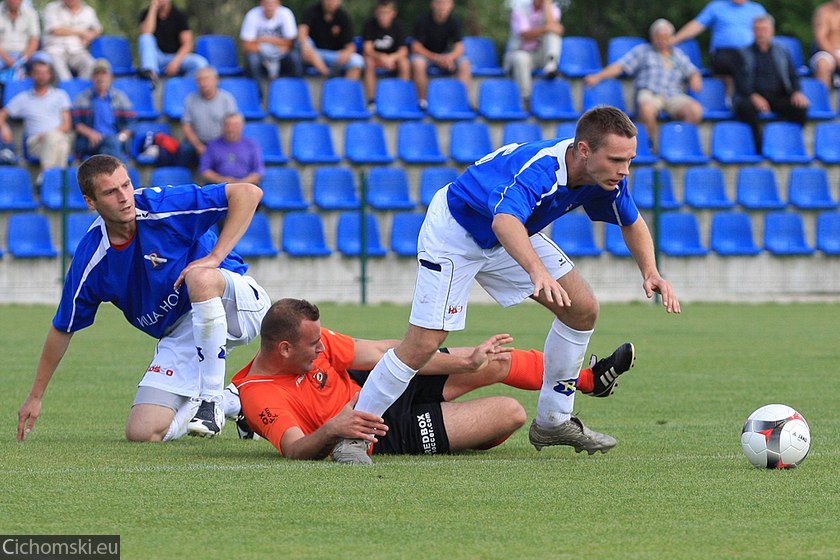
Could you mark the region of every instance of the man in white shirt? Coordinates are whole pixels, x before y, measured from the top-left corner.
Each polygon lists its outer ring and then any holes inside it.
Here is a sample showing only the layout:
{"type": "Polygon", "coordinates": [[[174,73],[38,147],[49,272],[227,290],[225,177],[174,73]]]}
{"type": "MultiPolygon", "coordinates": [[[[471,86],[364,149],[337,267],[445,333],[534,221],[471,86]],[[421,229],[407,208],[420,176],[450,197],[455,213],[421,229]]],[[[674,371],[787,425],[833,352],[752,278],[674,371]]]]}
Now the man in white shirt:
{"type": "MultiPolygon", "coordinates": [[[[38,15],[31,6],[23,5],[22,0],[6,0],[0,4],[0,70],[15,68],[22,66],[33,54],[37,50],[40,38],[40,24],[38,15]]],[[[14,76],[15,78],[22,77],[23,71],[21,70],[21,76],[14,76]]]]}
{"type": "Polygon", "coordinates": [[[51,56],[53,68],[58,81],[71,79],[74,72],[78,78],[91,79],[94,60],[88,49],[91,42],[102,33],[102,27],[94,9],[81,0],[56,0],[46,5],[43,13],[44,23],[43,49],[51,56]]]}
{"type": "Polygon", "coordinates": [[[297,26],[294,14],[288,7],[282,6],[281,0],[261,0],[260,5],[248,11],[241,26],[240,37],[250,75],[256,80],[266,75],[270,81],[282,75],[298,76],[302,74],[302,64],[299,51],[295,49],[295,41],[297,37],[297,26]]]}

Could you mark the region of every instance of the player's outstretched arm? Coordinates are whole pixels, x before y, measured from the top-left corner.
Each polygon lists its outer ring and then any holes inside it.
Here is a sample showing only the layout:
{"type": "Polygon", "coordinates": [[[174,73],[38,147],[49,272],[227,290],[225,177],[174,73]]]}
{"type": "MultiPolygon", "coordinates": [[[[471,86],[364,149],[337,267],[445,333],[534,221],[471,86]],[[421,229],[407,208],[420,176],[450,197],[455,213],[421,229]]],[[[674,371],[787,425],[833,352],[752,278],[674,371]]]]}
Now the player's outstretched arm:
{"type": "Polygon", "coordinates": [[[640,214],[636,221],[632,225],[622,227],[622,235],[627,246],[637,263],[643,277],[643,288],[647,297],[652,299],[654,292],[661,294],[663,305],[668,313],[681,313],[680,304],[671,284],[660,275],[656,265],[652,238],[649,229],[640,214]]]}
{"type": "Polygon", "coordinates": [[[447,375],[475,373],[496,362],[509,362],[513,348],[504,346],[514,340],[508,333],[494,335],[475,347],[465,347],[451,348],[449,353],[436,353],[432,358],[417,374],[421,375],[447,375]]]}
{"type": "Polygon", "coordinates": [[[25,437],[33,428],[35,422],[40,415],[43,396],[50,381],[69,345],[73,333],[67,333],[59,331],[51,326],[47,336],[37,368],[35,379],[31,390],[18,412],[17,441],[23,441],[25,437]]]}

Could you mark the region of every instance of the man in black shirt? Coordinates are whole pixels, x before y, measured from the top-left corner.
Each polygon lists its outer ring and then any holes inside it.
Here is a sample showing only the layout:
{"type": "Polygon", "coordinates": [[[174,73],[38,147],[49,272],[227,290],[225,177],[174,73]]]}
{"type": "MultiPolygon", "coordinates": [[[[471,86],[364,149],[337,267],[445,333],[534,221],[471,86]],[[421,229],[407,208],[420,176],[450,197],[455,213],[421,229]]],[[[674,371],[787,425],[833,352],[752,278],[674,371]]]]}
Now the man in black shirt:
{"type": "Polygon", "coordinates": [[[327,77],[333,72],[343,71],[348,79],[359,79],[364,65],[364,58],[357,53],[353,37],[352,23],[349,15],[341,6],[341,0],[320,0],[320,2],[308,8],[303,14],[298,27],[298,39],[301,46],[301,55],[304,63],[314,67],[320,75],[327,77]]]}
{"type": "Polygon", "coordinates": [[[377,69],[383,69],[401,79],[408,80],[410,75],[410,69],[406,39],[406,35],[402,22],[397,19],[397,9],[395,0],[378,0],[374,13],[374,17],[366,21],[363,27],[363,54],[365,62],[364,79],[365,92],[369,102],[373,101],[375,92],[377,69]]]}
{"type": "Polygon", "coordinates": [[[808,99],[800,90],[800,81],[789,54],[782,45],[774,42],[774,18],[767,13],[754,18],[753,27],[755,42],[741,52],[743,67],[742,71],[735,75],[735,92],[733,102],[735,112],[739,120],[745,121],[752,127],[757,149],[761,150],[761,132],[759,124],[759,113],[772,111],[781,119],[804,125],[809,103],[808,99]]]}
{"type": "Polygon", "coordinates": [[[138,47],[140,56],[140,75],[157,82],[159,75],[173,76],[185,74],[191,76],[199,69],[210,65],[205,58],[192,52],[193,48],[193,35],[190,29],[186,15],[175,7],[170,0],[151,0],[150,6],[140,14],[138,47]]]}
{"type": "Polygon", "coordinates": [[[461,23],[452,13],[453,0],[431,0],[431,10],[419,18],[415,23],[413,34],[411,65],[414,79],[421,107],[425,108],[428,79],[428,68],[430,64],[447,74],[455,74],[469,91],[471,76],[471,65],[464,55],[463,39],[461,23]]]}

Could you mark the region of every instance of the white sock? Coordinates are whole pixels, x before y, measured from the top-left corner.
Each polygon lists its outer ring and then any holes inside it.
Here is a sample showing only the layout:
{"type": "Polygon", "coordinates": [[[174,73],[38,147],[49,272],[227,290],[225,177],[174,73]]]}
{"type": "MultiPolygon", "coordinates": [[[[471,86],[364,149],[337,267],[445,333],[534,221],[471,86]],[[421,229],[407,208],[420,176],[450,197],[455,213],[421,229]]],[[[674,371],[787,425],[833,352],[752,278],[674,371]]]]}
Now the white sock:
{"type": "Polygon", "coordinates": [[[241,405],[238,390],[232,383],[227,386],[223,392],[223,397],[222,406],[224,414],[227,418],[236,419],[241,412],[241,405]]]}
{"type": "Polygon", "coordinates": [[[546,428],[554,427],[568,420],[573,410],[577,380],[588,343],[593,331],[579,331],[571,328],[555,318],[546,339],[544,349],[544,375],[537,408],[536,423],[540,426],[546,428]]]}
{"type": "Polygon", "coordinates": [[[200,381],[200,396],[202,400],[212,401],[221,404],[225,377],[227,329],[226,315],[221,299],[217,297],[206,301],[192,303],[192,316],[194,343],[198,354],[198,370],[200,381]]]}
{"type": "Polygon", "coordinates": [[[370,373],[360,393],[355,409],[374,414],[381,417],[384,413],[402,394],[417,371],[412,369],[401,361],[396,355],[393,349],[389,349],[370,373]]]}
{"type": "Polygon", "coordinates": [[[182,405],[176,413],[168,429],[167,433],[163,436],[163,441],[171,441],[179,438],[186,434],[189,421],[194,417],[201,401],[197,399],[190,399],[182,405]]]}

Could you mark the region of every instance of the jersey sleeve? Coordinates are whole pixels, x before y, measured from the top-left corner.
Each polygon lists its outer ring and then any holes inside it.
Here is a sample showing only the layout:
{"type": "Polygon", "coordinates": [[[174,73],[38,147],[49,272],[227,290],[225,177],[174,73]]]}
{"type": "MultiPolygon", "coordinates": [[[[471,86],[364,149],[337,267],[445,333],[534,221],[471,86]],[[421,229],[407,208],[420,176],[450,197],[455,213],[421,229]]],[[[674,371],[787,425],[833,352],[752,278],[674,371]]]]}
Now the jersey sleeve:
{"type": "Polygon", "coordinates": [[[281,441],[287,430],[294,427],[300,427],[300,423],[294,415],[284,392],[269,382],[262,383],[256,382],[240,388],[242,412],[256,432],[262,437],[268,440],[278,451],[282,455],[281,441]]]}
{"type": "Polygon", "coordinates": [[[52,322],[53,326],[56,330],[67,333],[77,331],[92,325],[101,300],[95,297],[87,282],[90,282],[90,263],[78,258],[73,260],[65,279],[61,300],[52,322]]]}
{"type": "Polygon", "coordinates": [[[137,207],[141,212],[138,218],[152,220],[165,218],[176,225],[173,229],[176,235],[189,242],[195,241],[205,234],[210,227],[226,214],[228,206],[225,183],[207,185],[200,187],[194,184],[171,186],[165,188],[153,187],[140,190],[135,196],[137,207]]]}
{"type": "Polygon", "coordinates": [[[619,183],[615,191],[603,191],[604,196],[595,197],[583,204],[584,209],[591,220],[607,222],[621,226],[631,225],[638,219],[639,212],[629,192],[626,178],[619,183]]]}
{"type": "Polygon", "coordinates": [[[524,223],[530,217],[543,195],[547,194],[556,183],[556,174],[559,167],[553,157],[543,156],[537,161],[528,166],[515,175],[514,179],[509,185],[502,185],[491,191],[488,201],[488,208],[493,216],[500,213],[511,214],[524,223]]]}

